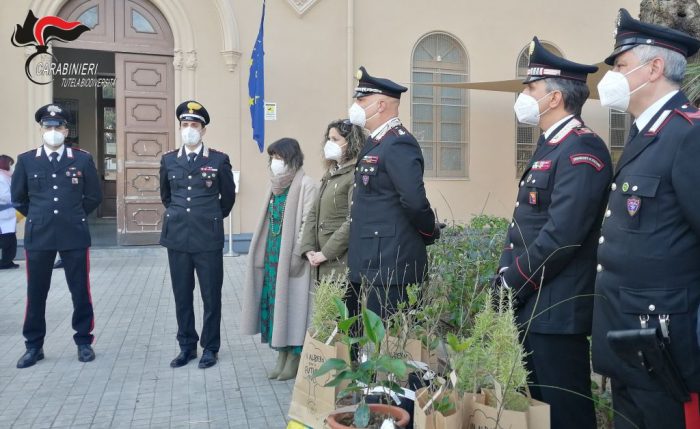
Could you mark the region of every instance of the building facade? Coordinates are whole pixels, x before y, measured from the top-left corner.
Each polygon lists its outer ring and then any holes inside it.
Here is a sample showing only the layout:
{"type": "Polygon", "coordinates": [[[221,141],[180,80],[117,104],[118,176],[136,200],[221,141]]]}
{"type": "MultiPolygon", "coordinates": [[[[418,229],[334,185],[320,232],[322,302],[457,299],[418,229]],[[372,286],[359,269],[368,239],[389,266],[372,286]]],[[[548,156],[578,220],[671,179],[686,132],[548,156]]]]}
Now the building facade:
{"type": "MultiPolygon", "coordinates": [[[[509,217],[519,175],[536,142],[538,131],[517,124],[512,108],[516,94],[438,87],[431,82],[471,82],[515,79],[523,75],[529,42],[534,34],[563,56],[578,62],[599,63],[613,47],[614,20],[620,6],[637,14],[639,1],[529,1],[477,2],[454,0],[267,0],[265,23],[265,101],[276,105],[275,118],[266,122],[266,145],[284,136],[298,139],[306,156],[304,169],[314,177],[322,177],[322,140],[327,122],[346,116],[355,82],[354,71],[363,64],[372,75],[390,78],[409,87],[401,102],[401,119],[420,141],[426,162],[426,189],[441,218],[463,223],[479,212],[509,217]]],[[[0,27],[7,37],[0,47],[4,68],[2,91],[7,107],[0,119],[4,133],[0,152],[13,156],[42,144],[33,111],[52,101],[62,102],[76,114],[77,122],[69,137],[77,146],[93,153],[104,184],[105,200],[97,215],[114,225],[114,233],[122,245],[156,243],[163,210],[158,191],[158,165],[161,154],[180,145],[173,107],[187,98],[199,100],[212,115],[204,143],[229,154],[235,170],[240,171],[239,191],[231,222],[234,234],[252,231],[267,182],[267,155],[260,153],[252,137],[248,95],[249,58],[260,24],[261,0],[19,0],[0,3],[0,27]],[[29,81],[24,64],[36,51],[33,46],[15,47],[8,40],[17,25],[22,25],[30,9],[36,17],[55,15],[69,21],[79,21],[92,29],[71,42],[52,42],[53,61],[58,64],[95,64],[81,75],[67,66],[42,85],[29,81]],[[98,81],[114,81],[114,87],[91,85],[98,81]]],[[[582,117],[618,153],[630,118],[602,108],[597,100],[589,100],[582,117]]],[[[39,55],[28,64],[32,73],[38,70],[39,55]]]]}

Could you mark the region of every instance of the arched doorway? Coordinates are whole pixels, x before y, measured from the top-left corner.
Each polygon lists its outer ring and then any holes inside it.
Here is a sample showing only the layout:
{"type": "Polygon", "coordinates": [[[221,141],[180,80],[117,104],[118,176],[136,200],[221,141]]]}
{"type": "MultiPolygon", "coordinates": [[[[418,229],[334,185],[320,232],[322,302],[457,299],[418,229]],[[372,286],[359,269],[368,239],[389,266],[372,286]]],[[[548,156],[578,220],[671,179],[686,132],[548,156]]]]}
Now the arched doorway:
{"type": "Polygon", "coordinates": [[[60,62],[64,58],[97,64],[98,78],[115,78],[114,87],[65,88],[60,81],[53,80],[54,99],[63,102],[76,110],[78,121],[76,132],[79,146],[93,153],[98,170],[102,176],[105,199],[98,213],[99,218],[96,224],[102,229],[111,222],[118,245],[157,244],[160,231],[163,208],[160,200],[158,167],[161,155],[175,146],[174,129],[173,34],[167,21],[158,9],[147,0],[70,0],[59,11],[58,16],[70,21],[80,21],[92,29],[77,40],[66,45],[56,44],[54,51],[60,62]]]}

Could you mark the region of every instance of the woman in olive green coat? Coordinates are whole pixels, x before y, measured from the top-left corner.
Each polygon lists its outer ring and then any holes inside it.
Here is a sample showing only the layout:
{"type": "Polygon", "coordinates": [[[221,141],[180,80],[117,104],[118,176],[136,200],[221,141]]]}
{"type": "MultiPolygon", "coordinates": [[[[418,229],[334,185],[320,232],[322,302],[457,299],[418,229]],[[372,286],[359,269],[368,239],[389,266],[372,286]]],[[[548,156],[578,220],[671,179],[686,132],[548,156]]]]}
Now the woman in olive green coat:
{"type": "Polygon", "coordinates": [[[302,236],[301,254],[307,258],[311,266],[316,268],[315,279],[319,279],[333,271],[337,274],[345,272],[347,265],[347,254],[349,238],[349,212],[352,195],[356,158],[366,139],[363,128],[352,124],[347,120],[338,120],[329,124],[325,135],[323,151],[327,172],[321,180],[320,191],[317,199],[306,220],[302,236]]]}

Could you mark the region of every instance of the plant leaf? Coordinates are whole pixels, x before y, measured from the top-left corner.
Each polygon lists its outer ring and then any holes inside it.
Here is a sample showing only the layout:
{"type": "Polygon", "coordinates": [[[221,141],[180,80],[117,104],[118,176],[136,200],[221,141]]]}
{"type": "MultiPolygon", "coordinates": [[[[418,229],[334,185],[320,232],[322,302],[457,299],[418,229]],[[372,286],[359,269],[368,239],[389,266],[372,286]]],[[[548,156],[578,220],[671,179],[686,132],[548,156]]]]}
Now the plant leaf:
{"type": "Polygon", "coordinates": [[[354,425],[358,428],[364,428],[368,427],[370,418],[370,410],[367,404],[363,401],[358,407],[354,415],[354,425]]]}
{"type": "Polygon", "coordinates": [[[342,299],[335,297],[334,300],[339,315],[341,320],[347,319],[349,314],[348,311],[347,307],[342,299]]]}
{"type": "Polygon", "coordinates": [[[313,377],[319,377],[327,373],[332,370],[339,371],[343,370],[347,368],[347,362],[341,359],[336,358],[332,358],[325,361],[318,370],[314,372],[313,377]]]}
{"type": "Polygon", "coordinates": [[[337,323],[338,329],[345,334],[348,334],[349,330],[356,322],[358,318],[358,316],[354,316],[352,317],[346,318],[337,323]]]}
{"type": "Polygon", "coordinates": [[[363,323],[366,335],[371,342],[375,344],[378,348],[380,344],[383,340],[385,336],[385,330],[382,319],[375,313],[373,311],[363,307],[362,311],[363,323]]]}

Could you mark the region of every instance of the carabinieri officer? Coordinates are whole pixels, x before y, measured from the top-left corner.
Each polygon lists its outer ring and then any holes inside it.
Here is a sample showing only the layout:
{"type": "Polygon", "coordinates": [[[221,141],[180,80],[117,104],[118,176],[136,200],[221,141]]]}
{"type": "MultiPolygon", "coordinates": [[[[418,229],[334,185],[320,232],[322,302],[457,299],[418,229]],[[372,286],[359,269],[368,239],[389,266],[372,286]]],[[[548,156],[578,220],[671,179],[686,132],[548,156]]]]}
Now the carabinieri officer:
{"type": "Polygon", "coordinates": [[[44,358],[43,345],[46,332],[45,310],[55,256],[58,252],[64,263],[66,280],[72,297],[73,311],[72,326],[75,331],[74,340],[78,349],[78,358],[82,363],[94,360],[95,354],[92,348],[94,319],[89,277],[89,250],[91,238],[88,226],[88,215],[100,205],[102,196],[98,175],[91,155],[83,150],[66,147],[63,142],[68,134],[69,112],[57,104],[49,104],[36,110],[35,119],[41,126],[44,145],[19,155],[11,186],[12,200],[17,210],[26,216],[24,243],[27,262],[27,301],[23,332],[27,352],[17,362],[17,368],[27,368],[44,358]]]}
{"type": "Polygon", "coordinates": [[[180,124],[182,147],[163,155],[160,168],[160,189],[162,202],[166,208],[160,243],[167,248],[178,327],[177,338],[181,351],[171,363],[171,367],[181,367],[197,356],[198,335],[196,330],[193,303],[194,278],[195,270],[199,281],[204,310],[201,343],[203,353],[199,363],[199,368],[207,368],[216,364],[220,345],[221,294],[223,279],[223,254],[224,238],[223,219],[228,216],[233,207],[235,199],[235,188],[229,156],[206,146],[201,142],[210,120],[207,110],[196,101],[185,101],[177,107],[176,114],[180,124]]]}
{"type": "Polygon", "coordinates": [[[588,75],[596,71],[597,67],[573,62],[555,55],[544,48],[535,36],[531,44],[526,86],[515,103],[515,112],[521,123],[539,126],[543,133],[539,139],[536,150],[520,180],[513,218],[499,265],[503,284],[513,289],[515,296],[515,313],[523,338],[523,344],[528,355],[526,360],[532,397],[550,404],[552,429],[596,429],[596,419],[591,394],[590,359],[588,336],[591,330],[596,251],[607,189],[612,172],[609,152],[604,142],[581,119],[582,108],[589,94],[586,82],[588,75]]]}
{"type": "Polygon", "coordinates": [[[420,146],[415,138],[403,125],[398,115],[401,94],[408,89],[387,79],[372,76],[361,66],[356,75],[359,82],[354,94],[355,102],[349,110],[349,119],[353,124],[367,128],[371,133],[359,155],[356,167],[353,197],[351,205],[348,262],[352,292],[348,303],[349,311],[354,314],[357,310],[357,300],[363,283],[367,288],[367,304],[369,309],[385,316],[394,312],[398,303],[407,299],[404,287],[410,284],[423,282],[426,276],[427,260],[426,245],[433,243],[439,236],[439,228],[427,197],[423,180],[424,162],[420,146]]]}
{"type": "Polygon", "coordinates": [[[592,355],[594,371],[611,378],[612,394],[616,428],[662,428],[667,429],[699,427],[700,347],[696,334],[700,296],[700,114],[680,89],[688,58],[700,50],[700,40],[679,31],[633,19],[626,10],[620,9],[614,50],[605,62],[613,67],[597,86],[603,107],[629,112],[635,119],[613,178],[598,251],[595,307],[593,320],[592,355]],[[633,356],[631,362],[614,351],[610,340],[645,329],[658,330],[662,347],[671,353],[665,367],[675,366],[681,383],[667,383],[660,370],[645,362],[645,355],[655,351],[642,349],[643,345],[635,343],[623,356],[633,356]],[[685,398],[672,394],[668,387],[676,385],[693,393],[685,398]]]}

